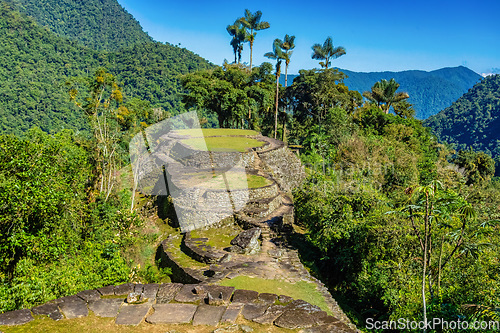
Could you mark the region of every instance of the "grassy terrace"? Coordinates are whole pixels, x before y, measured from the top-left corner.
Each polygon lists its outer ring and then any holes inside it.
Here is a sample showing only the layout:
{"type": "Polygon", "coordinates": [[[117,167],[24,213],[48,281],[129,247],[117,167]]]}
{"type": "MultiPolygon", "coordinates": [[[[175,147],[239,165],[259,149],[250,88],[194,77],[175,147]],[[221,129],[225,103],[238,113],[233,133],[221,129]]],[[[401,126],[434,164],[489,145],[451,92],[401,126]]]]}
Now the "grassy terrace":
{"type": "Polygon", "coordinates": [[[301,299],[318,306],[323,310],[330,314],[331,313],[325,300],[321,293],[316,289],[316,285],[310,282],[300,281],[294,284],[280,280],[256,278],[245,276],[238,276],[229,280],[223,280],[217,284],[225,286],[231,286],[237,289],[245,289],[257,291],[261,293],[272,293],[280,295],[286,295],[294,298],[295,299],[301,299]]]}
{"type": "MultiPolygon", "coordinates": [[[[218,129],[212,128],[210,129],[201,129],[202,134],[206,137],[217,136],[255,136],[259,134],[258,132],[252,130],[232,129],[218,129]]],[[[177,130],[173,132],[176,134],[183,135],[187,135],[195,137],[200,135],[200,130],[193,130],[188,129],[184,130],[177,130]]]]}
{"type": "Polygon", "coordinates": [[[249,148],[262,146],[265,143],[249,137],[258,135],[258,132],[251,130],[229,129],[187,129],[185,130],[179,130],[173,131],[173,133],[192,137],[183,140],[184,143],[196,149],[206,151],[214,151],[218,152],[231,151],[245,152],[249,148]]]}
{"type": "Polygon", "coordinates": [[[191,237],[196,238],[208,238],[207,244],[214,247],[218,249],[223,249],[231,246],[230,241],[238,235],[242,230],[239,226],[235,225],[229,225],[224,227],[216,228],[211,228],[207,230],[198,229],[191,231],[191,237]]]}
{"type": "Polygon", "coordinates": [[[195,149],[204,151],[227,152],[236,151],[240,152],[244,152],[248,149],[254,147],[261,147],[265,143],[255,139],[242,136],[235,137],[233,136],[224,136],[220,137],[216,136],[217,137],[193,138],[182,140],[182,142],[191,147],[195,149]]]}
{"type": "Polygon", "coordinates": [[[240,171],[229,171],[224,174],[226,179],[225,180],[223,175],[219,173],[203,172],[188,174],[189,177],[179,182],[184,186],[192,186],[201,187],[209,189],[226,189],[226,180],[227,181],[229,189],[233,190],[237,189],[258,188],[272,184],[272,182],[266,178],[256,175],[247,173],[242,170],[240,171]]]}

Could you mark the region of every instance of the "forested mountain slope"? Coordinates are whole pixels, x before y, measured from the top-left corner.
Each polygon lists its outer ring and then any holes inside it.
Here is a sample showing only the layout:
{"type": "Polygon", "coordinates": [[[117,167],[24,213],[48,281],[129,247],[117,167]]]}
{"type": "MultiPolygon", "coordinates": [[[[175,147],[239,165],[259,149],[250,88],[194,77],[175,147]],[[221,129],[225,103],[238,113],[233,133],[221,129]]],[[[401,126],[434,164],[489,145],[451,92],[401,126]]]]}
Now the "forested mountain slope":
{"type": "Polygon", "coordinates": [[[59,36],[38,25],[31,19],[13,10],[4,2],[0,2],[0,78],[0,132],[19,134],[23,133],[32,126],[37,126],[48,132],[58,131],[63,128],[86,129],[86,123],[82,115],[70,101],[65,83],[70,77],[91,75],[100,66],[104,66],[124,84],[125,97],[138,97],[149,101],[154,106],[160,107],[172,113],[178,113],[181,107],[179,95],[181,89],[176,76],[196,69],[207,68],[211,66],[206,60],[183,48],[157,42],[150,42],[134,46],[115,52],[98,52],[80,45],[76,42],[59,36]]]}
{"type": "Polygon", "coordinates": [[[434,133],[442,140],[451,143],[455,143],[457,147],[463,149],[467,147],[471,147],[477,150],[482,150],[490,153],[495,156],[500,154],[500,76],[499,74],[487,77],[477,84],[449,107],[445,109],[436,115],[431,117],[424,122],[425,125],[431,127],[434,133]]]}
{"type": "Polygon", "coordinates": [[[14,11],[10,10],[7,4],[3,3],[0,7],[0,47],[2,51],[0,55],[0,84],[2,88],[0,92],[0,132],[20,134],[36,125],[47,131],[54,129],[70,128],[81,129],[85,122],[81,113],[76,113],[64,88],[64,84],[68,77],[86,74],[100,63],[99,56],[97,52],[79,45],[75,42],[60,37],[39,26],[33,21],[14,11]]]}
{"type": "Polygon", "coordinates": [[[130,14],[115,0],[8,0],[17,10],[34,18],[40,25],[48,27],[52,31],[60,35],[76,40],[81,44],[97,50],[116,50],[122,47],[131,46],[135,44],[152,41],[151,37],[143,31],[138,21],[130,14]]]}
{"type": "MultiPolygon", "coordinates": [[[[399,91],[403,91],[408,93],[410,97],[408,101],[413,104],[416,111],[416,118],[421,119],[425,119],[449,106],[461,96],[470,88],[481,79],[481,76],[465,67],[460,66],[452,68],[444,68],[430,72],[414,70],[398,72],[357,72],[341,69],[339,69],[349,77],[343,81],[351,90],[356,90],[362,93],[370,90],[374,83],[383,79],[388,80],[394,78],[400,85],[399,91]]],[[[296,75],[289,75],[289,83],[296,75]]],[[[282,77],[282,83],[284,86],[284,77],[282,77]]]]}

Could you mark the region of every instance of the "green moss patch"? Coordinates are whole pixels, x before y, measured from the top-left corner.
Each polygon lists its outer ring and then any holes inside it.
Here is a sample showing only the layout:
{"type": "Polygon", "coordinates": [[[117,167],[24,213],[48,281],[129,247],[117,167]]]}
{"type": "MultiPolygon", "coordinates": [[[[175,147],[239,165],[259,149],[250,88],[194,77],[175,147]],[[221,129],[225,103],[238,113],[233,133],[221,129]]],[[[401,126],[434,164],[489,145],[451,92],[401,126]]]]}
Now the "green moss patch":
{"type": "Polygon", "coordinates": [[[213,228],[206,230],[202,230],[198,229],[191,232],[191,238],[209,238],[206,244],[218,249],[223,249],[231,246],[230,241],[240,233],[242,229],[235,225],[219,228],[213,228]]]}
{"type": "Polygon", "coordinates": [[[238,189],[255,188],[265,187],[273,183],[269,180],[261,176],[246,173],[243,169],[242,171],[233,171],[225,172],[224,174],[216,172],[199,172],[186,175],[191,176],[181,181],[182,185],[188,187],[195,186],[210,189],[224,189],[228,187],[232,190],[238,189]],[[226,180],[227,182],[227,187],[226,187],[226,180]]]}
{"type": "Polygon", "coordinates": [[[221,281],[219,284],[223,286],[231,286],[240,289],[254,290],[263,293],[272,293],[280,295],[286,295],[296,299],[301,299],[318,306],[323,310],[331,314],[327,304],[322,294],[316,289],[316,285],[310,282],[300,281],[294,284],[279,280],[266,279],[243,276],[238,276],[232,279],[221,281]]]}
{"type": "Polygon", "coordinates": [[[205,151],[224,152],[244,152],[248,149],[254,147],[261,147],[265,142],[254,139],[242,136],[235,137],[231,136],[222,136],[220,137],[213,137],[197,138],[193,138],[182,140],[183,143],[197,150],[205,151]]]}
{"type": "MultiPolygon", "coordinates": [[[[216,136],[255,136],[259,134],[258,132],[252,130],[232,129],[210,128],[212,129],[201,129],[202,133],[205,137],[216,136]]],[[[177,130],[173,132],[176,134],[183,135],[187,135],[195,137],[200,135],[200,131],[196,129],[187,129],[183,130],[177,130]]]]}

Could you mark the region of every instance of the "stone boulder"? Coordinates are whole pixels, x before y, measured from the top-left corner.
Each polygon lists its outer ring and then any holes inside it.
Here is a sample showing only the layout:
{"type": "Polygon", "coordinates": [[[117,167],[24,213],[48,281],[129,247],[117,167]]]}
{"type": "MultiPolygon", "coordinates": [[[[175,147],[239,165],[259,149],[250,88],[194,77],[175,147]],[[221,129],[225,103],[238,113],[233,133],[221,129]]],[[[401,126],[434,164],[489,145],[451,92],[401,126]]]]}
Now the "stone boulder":
{"type": "Polygon", "coordinates": [[[260,250],[260,245],[258,239],[261,234],[261,228],[253,228],[251,229],[242,231],[238,236],[231,240],[230,244],[233,245],[228,249],[232,252],[243,254],[257,254],[260,250]]]}

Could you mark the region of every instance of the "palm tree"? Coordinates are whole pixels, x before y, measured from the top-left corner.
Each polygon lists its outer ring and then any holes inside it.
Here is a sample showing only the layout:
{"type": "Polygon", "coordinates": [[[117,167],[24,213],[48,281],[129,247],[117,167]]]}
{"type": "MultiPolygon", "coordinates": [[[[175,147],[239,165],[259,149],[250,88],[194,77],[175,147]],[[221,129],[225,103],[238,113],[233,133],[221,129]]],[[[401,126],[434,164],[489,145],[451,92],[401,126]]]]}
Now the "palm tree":
{"type": "Polygon", "coordinates": [[[313,50],[312,59],[325,60],[325,62],[320,62],[321,67],[328,69],[331,62],[330,59],[335,59],[347,53],[346,52],[345,48],[341,46],[335,47],[333,45],[332,37],[328,37],[323,44],[324,45],[318,44],[314,44],[312,47],[313,50]]]}
{"type": "Polygon", "coordinates": [[[283,58],[284,60],[284,55],[281,49],[282,40],[276,38],[273,44],[273,52],[267,52],[264,56],[268,58],[277,60],[276,67],[276,89],[275,112],[275,126],[274,137],[276,140],[277,136],[278,103],[279,91],[279,78],[281,74],[281,65],[283,58]]]}
{"type": "Polygon", "coordinates": [[[252,62],[253,44],[257,33],[253,31],[257,31],[267,29],[271,26],[267,21],[260,21],[262,16],[262,12],[258,11],[252,14],[247,8],[245,11],[245,16],[239,19],[241,23],[245,28],[251,30],[247,35],[246,39],[250,44],[250,71],[252,68],[252,62]]]}
{"type": "Polygon", "coordinates": [[[377,104],[377,106],[387,114],[388,114],[390,107],[397,103],[409,98],[408,93],[402,92],[396,93],[396,91],[400,86],[393,78],[389,81],[384,79],[374,84],[370,91],[365,91],[362,95],[370,101],[377,104]]]}
{"type": "Polygon", "coordinates": [[[293,52],[292,50],[295,48],[294,39],[295,41],[295,36],[290,36],[286,34],[283,41],[280,40],[280,46],[283,52],[283,58],[285,61],[285,87],[287,87],[287,74],[288,68],[293,52]]]}
{"type": "Polygon", "coordinates": [[[236,20],[233,24],[226,27],[227,32],[233,37],[230,44],[233,48],[233,50],[235,57],[235,63],[240,63],[241,59],[241,55],[243,48],[243,42],[245,42],[247,38],[247,33],[245,28],[241,24],[240,20],[236,20]]]}
{"type": "MultiPolygon", "coordinates": [[[[280,47],[282,51],[283,55],[283,59],[285,62],[285,89],[287,86],[287,73],[289,64],[293,53],[292,49],[296,48],[295,47],[294,40],[295,40],[295,36],[290,36],[286,34],[283,41],[279,40],[280,47]]],[[[285,141],[287,115],[286,110],[282,113],[283,123],[283,128],[282,141],[285,141]]]]}

